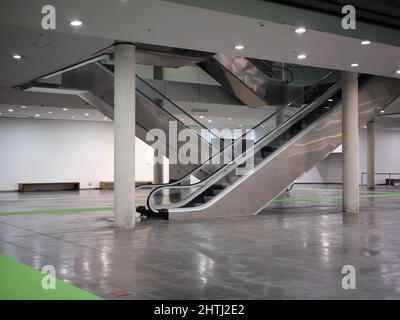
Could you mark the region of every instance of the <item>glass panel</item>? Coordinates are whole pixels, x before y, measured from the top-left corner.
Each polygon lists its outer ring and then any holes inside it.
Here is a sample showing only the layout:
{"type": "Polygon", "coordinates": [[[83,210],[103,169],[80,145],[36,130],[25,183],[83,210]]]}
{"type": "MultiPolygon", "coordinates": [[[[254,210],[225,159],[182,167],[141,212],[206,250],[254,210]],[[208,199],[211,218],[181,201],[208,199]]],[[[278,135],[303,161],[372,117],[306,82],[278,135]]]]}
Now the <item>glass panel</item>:
{"type": "Polygon", "coordinates": [[[136,78],[136,90],[163,109],[179,122],[185,124],[191,124],[190,128],[200,135],[202,129],[207,130],[209,129],[207,128],[191,116],[162,94],[138,76],[136,78]]]}

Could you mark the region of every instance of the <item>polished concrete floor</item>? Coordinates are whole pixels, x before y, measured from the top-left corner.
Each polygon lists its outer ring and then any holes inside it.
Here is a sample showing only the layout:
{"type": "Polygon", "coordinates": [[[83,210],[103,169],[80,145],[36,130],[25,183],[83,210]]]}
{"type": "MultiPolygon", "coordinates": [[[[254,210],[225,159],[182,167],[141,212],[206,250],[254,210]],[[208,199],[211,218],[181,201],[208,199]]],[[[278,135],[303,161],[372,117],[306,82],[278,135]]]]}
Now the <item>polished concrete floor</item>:
{"type": "Polygon", "coordinates": [[[361,192],[361,212],[360,216],[342,215],[339,186],[295,186],[288,196],[281,196],[259,216],[184,222],[153,220],[143,221],[132,231],[117,230],[112,227],[112,212],[106,208],[112,205],[112,191],[96,191],[37,193],[0,193],[0,252],[15,259],[39,269],[45,265],[53,265],[57,272],[57,277],[87,291],[108,299],[368,299],[400,299],[400,190],[380,190],[374,193],[361,192]],[[341,268],[345,265],[353,265],[356,269],[356,290],[343,290],[341,268]],[[44,214],[21,214],[21,211],[59,209],[58,213],[44,214]],[[130,294],[116,298],[114,293],[126,291],[130,294]],[[84,212],[83,208],[99,208],[99,211],[84,212]],[[75,212],[62,212],[67,208],[76,208],[75,212]],[[1,212],[13,212],[17,215],[2,215],[1,212]]]}

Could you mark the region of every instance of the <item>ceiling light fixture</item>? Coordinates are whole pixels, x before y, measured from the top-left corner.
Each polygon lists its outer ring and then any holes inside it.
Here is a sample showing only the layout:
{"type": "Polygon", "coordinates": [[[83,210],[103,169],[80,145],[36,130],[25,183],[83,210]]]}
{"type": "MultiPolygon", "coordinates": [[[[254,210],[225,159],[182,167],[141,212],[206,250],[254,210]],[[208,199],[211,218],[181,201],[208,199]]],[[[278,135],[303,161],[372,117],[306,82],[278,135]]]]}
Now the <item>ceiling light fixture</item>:
{"type": "Polygon", "coordinates": [[[238,44],[233,47],[237,50],[243,50],[245,48],[244,45],[240,44],[238,44]]]}
{"type": "Polygon", "coordinates": [[[26,109],[26,106],[21,106],[22,109],[26,109]]]}
{"type": "Polygon", "coordinates": [[[297,34],[301,34],[306,32],[307,30],[303,27],[297,27],[299,28],[295,29],[295,31],[297,34]]]}
{"type": "Polygon", "coordinates": [[[399,74],[400,76],[400,69],[396,71],[396,74],[399,74]]]}
{"type": "Polygon", "coordinates": [[[40,114],[35,114],[35,117],[40,117],[40,114]]]}
{"type": "Polygon", "coordinates": [[[82,21],[78,20],[72,20],[70,23],[71,26],[78,27],[82,25],[83,24],[82,21]]]}
{"type": "Polygon", "coordinates": [[[85,113],[85,116],[89,116],[90,114],[89,113],[85,113]]]}
{"type": "Polygon", "coordinates": [[[71,116],[71,119],[75,119],[75,116],[71,116]]]}
{"type": "Polygon", "coordinates": [[[371,44],[371,41],[367,40],[365,40],[360,43],[365,46],[366,46],[371,44]]]}
{"type": "Polygon", "coordinates": [[[231,116],[230,118],[229,116],[228,120],[232,120],[231,116]]]}
{"type": "Polygon", "coordinates": [[[19,54],[15,54],[11,57],[14,57],[12,58],[18,60],[22,59],[22,56],[19,54]]]}
{"type": "Polygon", "coordinates": [[[385,111],[383,110],[381,110],[380,113],[385,113],[385,111]]]}
{"type": "Polygon", "coordinates": [[[333,102],[334,100],[330,98],[329,100],[328,98],[328,102],[333,102]]]}
{"type": "Polygon", "coordinates": [[[305,54],[300,54],[296,57],[301,60],[303,59],[306,59],[307,57],[307,55],[305,54]]]}
{"type": "Polygon", "coordinates": [[[8,109],[8,112],[14,112],[14,110],[12,109],[8,109]]]}
{"type": "Polygon", "coordinates": [[[47,47],[48,45],[48,44],[41,42],[37,42],[33,43],[33,46],[40,48],[47,47]]]}
{"type": "Polygon", "coordinates": [[[62,108],[63,111],[68,111],[68,108],[62,108]]]}
{"type": "Polygon", "coordinates": [[[213,120],[208,120],[208,123],[211,123],[212,121],[213,120]]]}
{"type": "Polygon", "coordinates": [[[202,119],[205,117],[203,116],[198,117],[201,119],[202,119]]]}
{"type": "Polygon", "coordinates": [[[352,63],[350,66],[354,68],[357,67],[359,67],[359,64],[357,63],[352,63]]]}
{"type": "Polygon", "coordinates": [[[48,114],[52,114],[54,112],[50,111],[49,110],[48,114]]]}

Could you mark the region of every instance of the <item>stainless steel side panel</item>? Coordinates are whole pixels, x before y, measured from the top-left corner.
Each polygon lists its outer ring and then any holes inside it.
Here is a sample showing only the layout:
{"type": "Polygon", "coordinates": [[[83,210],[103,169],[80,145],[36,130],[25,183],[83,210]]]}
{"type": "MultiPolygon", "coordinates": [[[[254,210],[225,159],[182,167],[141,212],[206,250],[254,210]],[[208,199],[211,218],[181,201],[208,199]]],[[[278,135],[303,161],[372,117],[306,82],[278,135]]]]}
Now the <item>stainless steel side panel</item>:
{"type": "Polygon", "coordinates": [[[287,100],[288,90],[286,83],[269,79],[265,74],[256,67],[247,59],[243,57],[234,56],[222,54],[216,54],[211,58],[198,64],[202,68],[228,90],[232,94],[241,101],[248,106],[256,108],[272,105],[276,106],[284,104],[287,100]]]}
{"type": "MultiPolygon", "coordinates": [[[[243,177],[221,194],[202,206],[194,208],[186,208],[170,210],[169,219],[193,219],[217,217],[252,215],[259,213],[263,208],[299,177],[309,171],[316,163],[324,158],[341,144],[342,138],[341,118],[342,114],[342,105],[338,105],[334,110],[315,122],[285,145],[274,154],[256,167],[251,174],[243,177]]],[[[396,79],[380,77],[373,77],[359,91],[359,125],[362,126],[377,115],[395,99],[400,96],[400,81],[396,79]]]]}

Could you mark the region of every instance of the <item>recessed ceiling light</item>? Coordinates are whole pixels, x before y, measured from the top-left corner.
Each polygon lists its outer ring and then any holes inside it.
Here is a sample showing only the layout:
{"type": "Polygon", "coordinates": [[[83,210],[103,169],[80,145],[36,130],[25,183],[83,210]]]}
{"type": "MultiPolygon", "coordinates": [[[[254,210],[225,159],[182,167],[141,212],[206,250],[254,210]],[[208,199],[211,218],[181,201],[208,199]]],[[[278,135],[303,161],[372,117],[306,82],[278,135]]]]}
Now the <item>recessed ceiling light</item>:
{"type": "Polygon", "coordinates": [[[74,119],[75,117],[76,116],[71,116],[71,119],[74,119]]]}
{"type": "Polygon", "coordinates": [[[208,120],[208,123],[211,123],[212,121],[213,120],[208,120]]]}
{"type": "Polygon", "coordinates": [[[297,58],[303,60],[301,59],[306,59],[307,58],[306,54],[299,54],[297,57],[297,58]]]}
{"type": "Polygon", "coordinates": [[[366,129],[368,127],[366,125],[362,127],[366,129]]]}
{"type": "Polygon", "coordinates": [[[242,127],[244,125],[240,124],[239,123],[239,127],[242,127]]]}
{"type": "Polygon", "coordinates": [[[70,23],[71,26],[78,27],[82,25],[82,21],[78,20],[72,20],[70,23]]]}
{"type": "Polygon", "coordinates": [[[334,100],[330,98],[329,100],[328,98],[328,102],[333,102],[334,100]]]}
{"type": "Polygon", "coordinates": [[[245,48],[244,45],[240,44],[238,44],[233,47],[237,50],[243,50],[245,48]]]}
{"type": "Polygon", "coordinates": [[[48,114],[52,114],[54,112],[50,111],[49,110],[48,114]]]}
{"type": "Polygon", "coordinates": [[[370,45],[371,43],[371,41],[367,40],[365,40],[361,42],[361,44],[367,46],[365,45],[370,45]]]}
{"type": "Polygon", "coordinates": [[[2,115],[1,111],[0,114],[1,115],[2,115]]]}
{"type": "Polygon", "coordinates": [[[68,111],[68,108],[62,108],[63,111],[68,111]]]}
{"type": "Polygon", "coordinates": [[[14,112],[14,110],[12,109],[8,109],[8,112],[14,112]]]}
{"type": "Polygon", "coordinates": [[[33,46],[41,48],[46,47],[49,45],[46,43],[40,42],[36,42],[32,44],[34,45],[33,46]]]}
{"type": "Polygon", "coordinates": [[[203,116],[198,117],[201,119],[202,119],[205,117],[203,116]]]}
{"type": "Polygon", "coordinates": [[[26,106],[21,106],[22,109],[26,109],[26,106]]]}
{"type": "Polygon", "coordinates": [[[354,67],[359,67],[359,64],[357,63],[353,63],[349,66],[354,67]]]}
{"type": "Polygon", "coordinates": [[[396,71],[396,74],[400,74],[400,69],[396,71]]]}
{"type": "Polygon", "coordinates": [[[228,120],[232,120],[231,116],[230,118],[229,116],[228,120]]]}
{"type": "Polygon", "coordinates": [[[22,59],[22,56],[19,54],[15,54],[11,57],[14,57],[12,58],[18,60],[22,59]]]}
{"type": "Polygon", "coordinates": [[[383,110],[381,110],[380,113],[385,113],[385,111],[383,110]]]}
{"type": "Polygon", "coordinates": [[[89,116],[90,114],[89,113],[85,113],[85,116],[89,116]]]}
{"type": "Polygon", "coordinates": [[[297,27],[299,28],[295,29],[295,32],[299,34],[305,33],[307,30],[303,27],[297,27]]]}
{"type": "Polygon", "coordinates": [[[108,120],[108,118],[106,117],[102,118],[105,120],[108,120]]]}
{"type": "Polygon", "coordinates": [[[40,114],[35,114],[35,117],[40,117],[40,114]]]}

